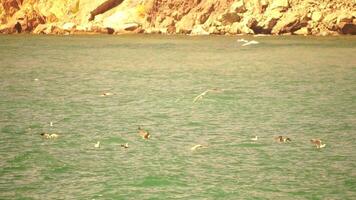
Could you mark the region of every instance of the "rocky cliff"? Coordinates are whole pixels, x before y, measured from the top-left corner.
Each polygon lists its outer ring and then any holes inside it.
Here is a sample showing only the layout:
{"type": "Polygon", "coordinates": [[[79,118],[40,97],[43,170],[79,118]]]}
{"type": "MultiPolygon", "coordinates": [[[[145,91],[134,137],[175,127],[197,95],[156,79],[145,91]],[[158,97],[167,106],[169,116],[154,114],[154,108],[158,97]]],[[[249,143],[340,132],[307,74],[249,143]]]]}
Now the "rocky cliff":
{"type": "Polygon", "coordinates": [[[74,0],[73,0],[2,0],[0,7],[0,33],[12,33],[23,32],[39,34],[78,34],[105,33],[113,34],[128,33],[150,33],[204,35],[215,34],[269,34],[278,35],[283,34],[318,35],[356,34],[356,0],[350,0],[74,0]]]}

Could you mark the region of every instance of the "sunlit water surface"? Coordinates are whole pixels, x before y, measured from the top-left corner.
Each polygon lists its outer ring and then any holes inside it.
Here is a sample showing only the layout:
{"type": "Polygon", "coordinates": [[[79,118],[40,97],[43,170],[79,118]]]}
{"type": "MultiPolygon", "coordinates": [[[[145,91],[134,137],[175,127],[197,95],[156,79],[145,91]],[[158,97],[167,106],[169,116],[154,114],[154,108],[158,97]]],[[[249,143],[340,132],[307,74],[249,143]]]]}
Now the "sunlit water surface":
{"type": "Polygon", "coordinates": [[[243,47],[237,41],[237,37],[177,37],[151,36],[40,36],[15,35],[0,37],[0,199],[343,199],[356,199],[356,59],[356,37],[274,37],[244,38],[258,40],[260,44],[243,47]],[[143,140],[137,133],[138,125],[146,129],[153,135],[149,140],[143,140]],[[317,150],[309,141],[313,138],[319,138],[327,144],[325,148],[317,150]],[[279,134],[292,138],[292,143],[278,144],[273,138],[279,134]],[[51,141],[40,137],[41,132],[58,133],[60,137],[51,141]],[[193,103],[195,97],[206,90],[216,88],[199,100],[193,103]],[[191,151],[191,147],[198,143],[206,147],[191,151]],[[124,149],[119,146],[127,142],[130,148],[124,149]],[[101,148],[93,148],[97,141],[101,142],[101,148]],[[260,138],[256,141],[249,140],[256,135],[260,138]],[[111,96],[99,96],[109,91],[111,96]]]}

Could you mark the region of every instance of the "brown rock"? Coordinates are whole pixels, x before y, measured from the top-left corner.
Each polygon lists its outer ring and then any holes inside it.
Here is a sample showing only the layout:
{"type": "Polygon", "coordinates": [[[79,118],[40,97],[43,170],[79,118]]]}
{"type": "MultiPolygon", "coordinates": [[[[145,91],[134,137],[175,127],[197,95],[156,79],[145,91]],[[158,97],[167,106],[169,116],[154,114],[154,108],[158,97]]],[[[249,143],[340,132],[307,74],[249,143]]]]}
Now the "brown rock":
{"type": "Polygon", "coordinates": [[[354,35],[356,34],[356,24],[344,22],[341,22],[339,25],[339,26],[341,33],[345,34],[349,34],[354,35]]]}
{"type": "Polygon", "coordinates": [[[1,2],[6,14],[7,15],[11,17],[12,16],[19,10],[20,10],[20,8],[22,1],[14,0],[4,0],[1,2]]]}
{"type": "Polygon", "coordinates": [[[307,26],[308,19],[306,17],[302,17],[298,14],[294,13],[291,13],[280,19],[274,27],[271,32],[271,33],[276,34],[290,33],[295,31],[301,28],[302,27],[307,26]]]}
{"type": "Polygon", "coordinates": [[[235,2],[231,5],[230,10],[230,12],[241,13],[242,13],[246,12],[246,8],[244,4],[244,1],[242,0],[240,0],[235,2]]]}
{"type": "Polygon", "coordinates": [[[167,27],[167,33],[170,34],[174,34],[176,31],[176,29],[174,25],[171,25],[167,27]]]}
{"type": "Polygon", "coordinates": [[[270,33],[275,25],[277,24],[278,20],[278,19],[273,18],[269,20],[268,20],[265,27],[264,27],[267,31],[268,32],[270,33]]]}
{"type": "Polygon", "coordinates": [[[203,8],[201,12],[197,15],[197,19],[198,23],[203,24],[204,24],[211,15],[211,14],[214,10],[214,4],[207,4],[209,5],[205,5],[207,6],[203,8]]]}
{"type": "Polygon", "coordinates": [[[234,22],[238,22],[242,19],[241,18],[237,13],[229,12],[227,13],[225,13],[221,15],[218,19],[223,25],[230,25],[234,23],[234,22]]]}
{"type": "Polygon", "coordinates": [[[104,2],[97,7],[97,8],[90,12],[89,22],[90,21],[91,21],[95,19],[95,16],[103,13],[117,6],[123,2],[123,0],[108,0],[104,2]]]}
{"type": "Polygon", "coordinates": [[[352,23],[353,20],[353,16],[351,14],[344,12],[342,14],[337,17],[337,22],[335,23],[340,24],[342,22],[348,23],[352,23]]]}
{"type": "Polygon", "coordinates": [[[112,28],[108,27],[107,28],[106,27],[107,31],[108,34],[112,34],[116,31],[112,28]]]}

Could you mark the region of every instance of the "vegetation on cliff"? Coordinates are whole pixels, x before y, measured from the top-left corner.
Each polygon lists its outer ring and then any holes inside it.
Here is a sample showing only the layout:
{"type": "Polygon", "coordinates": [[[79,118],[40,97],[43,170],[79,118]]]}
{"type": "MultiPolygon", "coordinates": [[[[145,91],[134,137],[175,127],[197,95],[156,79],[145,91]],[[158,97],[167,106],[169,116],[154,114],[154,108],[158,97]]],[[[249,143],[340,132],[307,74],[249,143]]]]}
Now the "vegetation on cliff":
{"type": "Polygon", "coordinates": [[[39,34],[110,33],[148,33],[201,35],[216,34],[272,34],[276,35],[285,34],[320,35],[356,34],[356,2],[352,0],[208,0],[204,1],[198,0],[89,0],[2,0],[0,7],[0,32],[7,33],[25,32],[39,34]]]}

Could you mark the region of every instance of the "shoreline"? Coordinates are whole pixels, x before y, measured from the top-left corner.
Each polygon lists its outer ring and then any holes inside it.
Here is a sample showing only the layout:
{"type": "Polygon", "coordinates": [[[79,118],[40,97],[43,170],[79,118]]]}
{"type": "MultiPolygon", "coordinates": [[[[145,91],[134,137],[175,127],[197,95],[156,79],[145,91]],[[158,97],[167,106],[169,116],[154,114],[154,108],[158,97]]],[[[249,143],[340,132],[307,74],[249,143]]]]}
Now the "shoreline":
{"type": "Polygon", "coordinates": [[[209,36],[218,37],[253,37],[257,38],[270,37],[313,37],[318,38],[331,37],[335,38],[340,37],[355,37],[356,35],[350,34],[337,34],[319,35],[321,34],[315,35],[310,34],[308,35],[289,34],[281,34],[277,35],[273,34],[206,34],[202,35],[184,34],[177,33],[177,34],[152,33],[144,33],[122,32],[115,33],[95,32],[89,32],[77,31],[79,32],[65,33],[35,33],[31,32],[13,33],[0,33],[0,35],[36,35],[64,36],[95,36],[104,35],[119,36],[140,35],[144,35],[161,36],[165,37],[166,36],[177,36],[198,37],[211,37],[209,36]]]}
{"type": "Polygon", "coordinates": [[[69,0],[66,5],[56,1],[52,4],[48,1],[26,1],[20,2],[13,0],[7,0],[6,3],[0,4],[0,34],[26,33],[35,34],[73,35],[110,34],[116,35],[131,34],[193,35],[261,35],[265,36],[278,35],[334,36],[341,35],[356,35],[356,3],[340,0],[331,1],[325,0],[318,1],[310,0],[301,0],[297,1],[287,0],[258,0],[254,1],[240,0],[229,1],[225,0],[191,2],[190,0],[174,1],[147,0],[141,1],[137,0],[129,1],[114,0],[98,1],[89,1],[69,0]]]}

